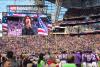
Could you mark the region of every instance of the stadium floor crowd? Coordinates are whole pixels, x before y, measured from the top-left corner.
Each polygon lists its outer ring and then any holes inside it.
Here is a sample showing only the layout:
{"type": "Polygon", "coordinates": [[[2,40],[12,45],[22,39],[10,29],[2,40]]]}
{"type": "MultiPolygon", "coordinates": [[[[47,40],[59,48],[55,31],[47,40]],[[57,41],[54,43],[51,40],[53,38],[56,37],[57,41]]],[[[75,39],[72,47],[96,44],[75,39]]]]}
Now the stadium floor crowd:
{"type": "MultiPolygon", "coordinates": [[[[92,34],[88,35],[88,34],[86,35],[75,36],[65,35],[57,35],[41,36],[36,36],[38,35],[33,36],[17,37],[4,37],[0,38],[0,52],[3,56],[7,56],[6,55],[8,51],[13,51],[14,55],[14,57],[18,59],[20,57],[22,56],[20,55],[24,55],[24,60],[26,59],[28,62],[28,59],[32,57],[35,53],[36,56],[39,56],[40,53],[45,53],[50,52],[52,55],[52,59],[51,57],[52,61],[58,53],[59,54],[64,51],[68,54],[72,53],[70,54],[73,55],[73,52],[81,51],[82,52],[91,50],[90,51],[96,52],[96,50],[100,51],[100,35],[98,34],[92,34]]],[[[35,56],[35,60],[37,60],[36,58],[35,56]]],[[[99,56],[99,51],[98,54],[99,56]]]]}

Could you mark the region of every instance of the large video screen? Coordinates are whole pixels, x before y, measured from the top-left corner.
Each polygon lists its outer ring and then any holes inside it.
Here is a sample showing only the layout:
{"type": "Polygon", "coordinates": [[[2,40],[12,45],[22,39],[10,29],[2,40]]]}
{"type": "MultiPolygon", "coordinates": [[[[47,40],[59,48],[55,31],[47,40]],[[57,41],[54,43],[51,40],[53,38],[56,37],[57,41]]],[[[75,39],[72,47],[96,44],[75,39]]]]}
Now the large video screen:
{"type": "Polygon", "coordinates": [[[49,29],[53,27],[52,26],[51,22],[50,17],[46,16],[48,15],[38,14],[12,14],[14,15],[10,14],[11,15],[8,14],[7,16],[3,16],[2,20],[3,18],[2,22],[3,26],[2,25],[3,29],[3,35],[12,36],[17,36],[32,35],[48,35],[48,32],[51,30],[49,29]]]}

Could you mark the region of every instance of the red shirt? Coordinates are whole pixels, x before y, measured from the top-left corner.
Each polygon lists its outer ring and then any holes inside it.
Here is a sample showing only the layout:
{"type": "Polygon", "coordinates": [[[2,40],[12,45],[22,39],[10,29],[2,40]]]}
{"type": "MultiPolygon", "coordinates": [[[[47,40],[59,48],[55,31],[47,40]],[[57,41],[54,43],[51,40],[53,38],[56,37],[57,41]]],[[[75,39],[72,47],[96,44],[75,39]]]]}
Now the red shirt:
{"type": "Polygon", "coordinates": [[[47,61],[48,65],[49,65],[53,63],[54,63],[54,61],[50,59],[47,61]]]}

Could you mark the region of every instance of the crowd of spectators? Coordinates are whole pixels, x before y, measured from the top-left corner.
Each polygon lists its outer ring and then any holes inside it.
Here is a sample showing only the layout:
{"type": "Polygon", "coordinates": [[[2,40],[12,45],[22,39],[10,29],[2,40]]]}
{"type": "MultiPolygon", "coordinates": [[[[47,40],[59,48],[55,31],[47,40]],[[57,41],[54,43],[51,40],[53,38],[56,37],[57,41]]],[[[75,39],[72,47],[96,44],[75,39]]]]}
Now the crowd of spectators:
{"type": "Polygon", "coordinates": [[[100,50],[100,35],[98,34],[96,35],[83,35],[79,36],[75,35],[77,36],[63,35],[57,35],[41,36],[36,36],[38,35],[34,36],[18,37],[4,37],[0,38],[0,50],[2,53],[6,53],[4,52],[11,50],[9,51],[13,51],[15,54],[19,55],[23,53],[27,53],[31,54],[35,52],[37,53],[40,52],[44,51],[45,52],[50,51],[54,53],[61,51],[68,51],[66,52],[81,50],[89,50],[87,49],[93,50],[97,49],[100,50]]]}

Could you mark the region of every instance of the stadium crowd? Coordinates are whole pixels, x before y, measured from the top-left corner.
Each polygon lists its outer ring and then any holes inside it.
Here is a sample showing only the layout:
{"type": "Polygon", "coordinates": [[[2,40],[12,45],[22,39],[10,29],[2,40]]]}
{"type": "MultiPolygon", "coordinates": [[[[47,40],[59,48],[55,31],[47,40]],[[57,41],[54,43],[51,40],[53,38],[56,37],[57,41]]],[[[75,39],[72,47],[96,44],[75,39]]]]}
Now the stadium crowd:
{"type": "Polygon", "coordinates": [[[81,50],[92,49],[92,50],[96,48],[98,48],[98,49],[100,48],[95,46],[99,46],[100,42],[100,36],[99,34],[97,35],[86,35],[78,36],[62,35],[51,35],[44,37],[46,36],[39,36],[35,35],[37,36],[33,36],[17,37],[6,37],[0,38],[0,44],[1,52],[5,52],[9,50],[13,51],[11,50],[15,51],[16,55],[18,52],[19,54],[24,53],[32,53],[32,51],[35,52],[40,52],[42,50],[46,50],[48,49],[54,52],[54,53],[56,52],[60,52],[58,51],[64,50],[70,52],[70,50],[77,51],[77,50],[81,50]]]}
{"type": "MultiPolygon", "coordinates": [[[[95,52],[96,48],[98,50],[100,50],[100,36],[99,34],[95,35],[94,34],[92,35],[93,34],[89,35],[88,34],[86,35],[77,36],[63,35],[57,35],[41,36],[36,36],[38,35],[33,36],[13,37],[4,37],[0,38],[0,52],[5,58],[6,56],[7,52],[9,56],[9,52],[7,51],[13,51],[14,55],[14,58],[15,56],[17,60],[23,60],[22,57],[22,56],[28,61],[24,64],[28,63],[29,58],[31,61],[35,55],[35,60],[33,61],[36,61],[37,60],[40,53],[46,54],[44,53],[51,52],[49,53],[53,56],[51,57],[52,59],[57,58],[57,55],[62,55],[60,54],[64,51],[68,54],[72,53],[70,54],[73,55],[74,51],[76,55],[77,51],[81,51],[82,52],[86,51],[91,51],[95,52]]],[[[11,60],[7,60],[8,62],[11,60]]],[[[22,66],[20,67],[24,67],[26,66],[22,66]]],[[[88,53],[90,52],[86,52],[88,53]]],[[[60,57],[59,59],[61,59],[60,57]]],[[[19,63],[21,63],[20,61],[19,63]]],[[[79,67],[78,65],[77,67],[79,67]]],[[[90,65],[89,67],[91,67],[90,65]]]]}
{"type": "Polygon", "coordinates": [[[45,52],[44,54],[43,52],[39,53],[34,53],[30,55],[28,54],[22,54],[19,56],[15,56],[13,52],[11,51],[7,51],[6,55],[5,56],[1,54],[0,55],[0,67],[83,67],[81,66],[86,67],[99,67],[98,65],[99,57],[97,53],[90,51],[92,50],[86,50],[88,51],[84,50],[86,51],[79,51],[73,52],[75,51],[68,53],[65,51],[64,51],[57,53],[45,52]]]}

